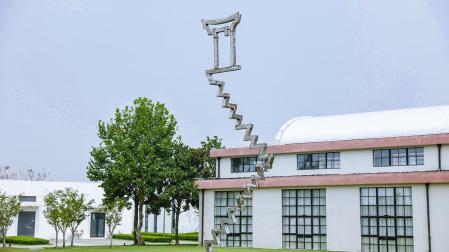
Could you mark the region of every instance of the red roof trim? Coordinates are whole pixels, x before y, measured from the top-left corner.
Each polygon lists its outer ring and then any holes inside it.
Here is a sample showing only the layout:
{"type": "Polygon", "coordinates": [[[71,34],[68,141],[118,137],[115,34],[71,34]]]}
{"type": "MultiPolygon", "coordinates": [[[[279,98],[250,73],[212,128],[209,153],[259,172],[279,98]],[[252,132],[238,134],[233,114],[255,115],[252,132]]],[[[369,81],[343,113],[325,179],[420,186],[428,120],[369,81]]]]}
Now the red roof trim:
{"type": "MultiPolygon", "coordinates": [[[[433,135],[410,136],[398,137],[378,138],[353,140],[333,141],[309,143],[295,144],[277,145],[269,146],[267,150],[270,153],[281,154],[305,152],[325,151],[346,150],[381,148],[393,147],[412,146],[418,146],[442,144],[449,144],[449,134],[435,134],[433,135]]],[[[211,150],[210,155],[212,157],[226,157],[245,156],[258,155],[258,149],[240,148],[231,148],[229,149],[215,149],[211,150]]]]}
{"type": "MultiPolygon", "coordinates": [[[[449,170],[444,171],[412,172],[372,173],[374,174],[355,174],[333,175],[299,176],[273,177],[266,178],[265,180],[260,181],[260,188],[272,188],[295,187],[333,186],[364,185],[384,185],[407,184],[441,183],[449,183],[449,170]]],[[[199,189],[241,189],[246,184],[250,183],[250,178],[240,178],[238,179],[197,180],[196,183],[199,189]]]]}

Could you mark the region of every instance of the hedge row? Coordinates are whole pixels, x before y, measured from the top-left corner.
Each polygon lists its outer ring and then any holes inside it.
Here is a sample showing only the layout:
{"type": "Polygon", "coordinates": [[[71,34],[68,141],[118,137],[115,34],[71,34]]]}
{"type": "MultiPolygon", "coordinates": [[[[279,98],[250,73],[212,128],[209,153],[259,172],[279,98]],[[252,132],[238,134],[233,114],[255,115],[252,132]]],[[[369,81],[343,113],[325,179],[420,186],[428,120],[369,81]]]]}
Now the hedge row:
{"type": "Polygon", "coordinates": [[[5,238],[6,242],[6,243],[13,244],[33,245],[36,245],[49,244],[49,240],[44,239],[40,238],[25,236],[10,236],[5,238]]]}
{"type": "MultiPolygon", "coordinates": [[[[142,235],[144,241],[150,242],[167,243],[172,241],[172,238],[170,237],[156,236],[146,235],[142,235]]],[[[133,240],[134,238],[133,234],[114,234],[113,237],[114,239],[129,240],[133,240]]]]}
{"type": "MultiPolygon", "coordinates": [[[[183,233],[179,234],[179,239],[182,240],[194,241],[198,241],[198,232],[194,232],[190,233],[183,233]]],[[[175,238],[175,235],[170,233],[160,233],[146,232],[142,232],[142,235],[147,235],[159,237],[169,237],[173,239],[175,238]]]]}

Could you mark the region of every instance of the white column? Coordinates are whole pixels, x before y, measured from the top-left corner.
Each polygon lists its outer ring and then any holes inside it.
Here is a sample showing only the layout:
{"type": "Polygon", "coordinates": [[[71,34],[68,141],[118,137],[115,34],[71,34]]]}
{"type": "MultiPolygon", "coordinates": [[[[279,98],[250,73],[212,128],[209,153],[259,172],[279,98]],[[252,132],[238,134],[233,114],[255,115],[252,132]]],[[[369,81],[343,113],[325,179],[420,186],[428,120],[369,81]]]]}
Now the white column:
{"type": "Polygon", "coordinates": [[[253,248],[282,248],[282,198],[281,189],[258,189],[253,191],[253,248]]]}
{"type": "Polygon", "coordinates": [[[211,230],[213,229],[214,225],[214,191],[210,190],[206,190],[204,194],[204,240],[211,240],[212,238],[211,230]]]}
{"type": "MultiPolygon", "coordinates": [[[[413,231],[414,247],[414,251],[427,251],[428,246],[427,233],[427,209],[426,194],[426,190],[425,185],[416,185],[412,187],[412,199],[413,209],[412,207],[413,215],[413,231]]],[[[439,251],[438,249],[434,251],[439,251]]]]}
{"type": "Polygon", "coordinates": [[[327,233],[327,249],[333,251],[361,251],[361,238],[360,215],[360,202],[359,187],[331,187],[326,189],[326,211],[327,233]]]}
{"type": "MultiPolygon", "coordinates": [[[[431,237],[432,251],[436,252],[440,252],[447,251],[449,247],[449,241],[448,234],[447,230],[449,226],[449,185],[445,184],[437,185],[434,184],[430,186],[429,192],[430,208],[431,237]]],[[[416,252],[420,250],[415,249],[416,252]]],[[[414,231],[416,230],[414,226],[414,231]]]]}

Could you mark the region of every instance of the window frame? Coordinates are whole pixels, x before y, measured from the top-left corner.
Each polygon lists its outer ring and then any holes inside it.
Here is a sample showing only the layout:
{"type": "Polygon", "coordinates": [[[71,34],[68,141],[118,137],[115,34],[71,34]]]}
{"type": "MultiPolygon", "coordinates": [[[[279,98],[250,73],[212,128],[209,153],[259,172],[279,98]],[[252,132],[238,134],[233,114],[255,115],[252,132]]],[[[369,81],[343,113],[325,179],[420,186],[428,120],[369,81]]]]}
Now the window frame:
{"type": "Polygon", "coordinates": [[[19,201],[22,202],[36,202],[37,198],[37,196],[20,195],[19,195],[19,201]]]}
{"type": "Polygon", "coordinates": [[[297,170],[319,170],[336,169],[340,169],[341,163],[341,156],[340,152],[316,152],[312,153],[297,153],[297,170]]]}
{"type": "Polygon", "coordinates": [[[327,249],[326,197],[326,188],[314,188],[312,189],[286,189],[282,190],[282,247],[285,249],[302,249],[323,250],[327,249]]]}
{"type": "MultiPolygon", "coordinates": [[[[219,234],[220,240],[224,246],[229,247],[246,247],[251,248],[253,243],[253,225],[252,221],[253,217],[252,212],[252,198],[248,199],[245,199],[245,211],[236,211],[236,219],[238,223],[229,225],[229,228],[231,232],[230,234],[219,234]],[[242,246],[244,241],[246,242],[246,246],[242,246]],[[237,228],[238,232],[234,232],[237,228]],[[239,246],[235,246],[237,242],[239,246]],[[246,232],[242,232],[243,229],[246,232]],[[247,239],[243,239],[244,236],[247,239]]],[[[221,222],[219,221],[223,218],[228,218],[227,213],[227,208],[230,207],[236,206],[236,194],[241,193],[241,191],[214,191],[214,228],[220,228],[221,222]],[[218,194],[226,194],[226,198],[217,197],[218,194]],[[224,205],[217,201],[219,200],[225,200],[224,205]],[[221,209],[217,213],[217,209],[221,209]]]]}
{"type": "Polygon", "coordinates": [[[400,147],[402,148],[379,149],[373,149],[372,153],[373,163],[373,167],[380,167],[403,166],[416,166],[425,164],[424,155],[424,147],[400,147]],[[405,156],[401,156],[401,150],[405,150],[405,156]],[[393,152],[397,152],[397,157],[392,154],[393,152]],[[384,153],[388,153],[388,155],[384,157],[384,153]],[[401,163],[401,158],[405,159],[401,163]],[[409,161],[414,159],[414,163],[409,161]],[[415,153],[412,156],[411,153],[415,153]],[[376,153],[381,153],[377,155],[376,153]],[[396,161],[397,158],[397,163],[396,161]]]}
{"type": "Polygon", "coordinates": [[[414,240],[413,219],[413,211],[412,186],[405,186],[403,187],[361,187],[359,191],[360,197],[360,217],[361,239],[361,247],[362,251],[379,251],[381,246],[385,246],[386,251],[390,251],[390,247],[394,247],[391,251],[413,251],[414,240]],[[401,250],[397,249],[401,247],[401,250]]]}
{"type": "Polygon", "coordinates": [[[255,156],[246,156],[242,157],[232,157],[231,160],[231,173],[245,173],[256,172],[257,157],[255,156]],[[237,162],[239,162],[238,166],[234,165],[234,163],[236,160],[240,160],[237,162]],[[234,168],[238,167],[237,168],[237,169],[234,168]]]}

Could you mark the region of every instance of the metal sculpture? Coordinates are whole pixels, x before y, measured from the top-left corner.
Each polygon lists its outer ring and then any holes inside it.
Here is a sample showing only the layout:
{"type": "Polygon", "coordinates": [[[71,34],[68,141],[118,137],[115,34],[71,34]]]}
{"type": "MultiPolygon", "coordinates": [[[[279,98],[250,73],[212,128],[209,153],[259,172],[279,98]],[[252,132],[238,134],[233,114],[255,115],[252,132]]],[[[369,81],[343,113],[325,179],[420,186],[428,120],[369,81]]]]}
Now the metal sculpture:
{"type": "Polygon", "coordinates": [[[252,197],[252,190],[259,187],[259,180],[265,180],[265,174],[272,166],[274,155],[267,153],[267,143],[258,143],[258,135],[252,135],[253,124],[243,123],[243,115],[237,113],[237,104],[230,103],[231,94],[224,92],[225,82],[213,79],[213,75],[232,71],[240,70],[241,66],[236,64],[236,37],[235,37],[237,25],[240,23],[241,17],[240,12],[233,15],[222,19],[206,20],[202,19],[202,24],[208,35],[213,37],[214,45],[214,68],[206,70],[206,75],[210,85],[218,86],[218,90],[217,97],[223,97],[223,102],[222,107],[230,109],[230,113],[229,118],[236,120],[235,127],[236,130],[246,130],[243,141],[250,141],[250,149],[259,149],[256,166],[256,174],[251,176],[251,183],[245,185],[243,191],[236,195],[236,207],[228,207],[227,212],[228,217],[220,220],[220,229],[211,229],[213,240],[205,240],[206,252],[213,252],[213,245],[221,245],[219,237],[220,234],[230,234],[229,225],[236,223],[236,212],[240,211],[244,211],[245,207],[244,200],[252,197]],[[230,66],[220,66],[219,47],[219,35],[222,33],[230,39],[230,66]]]}

